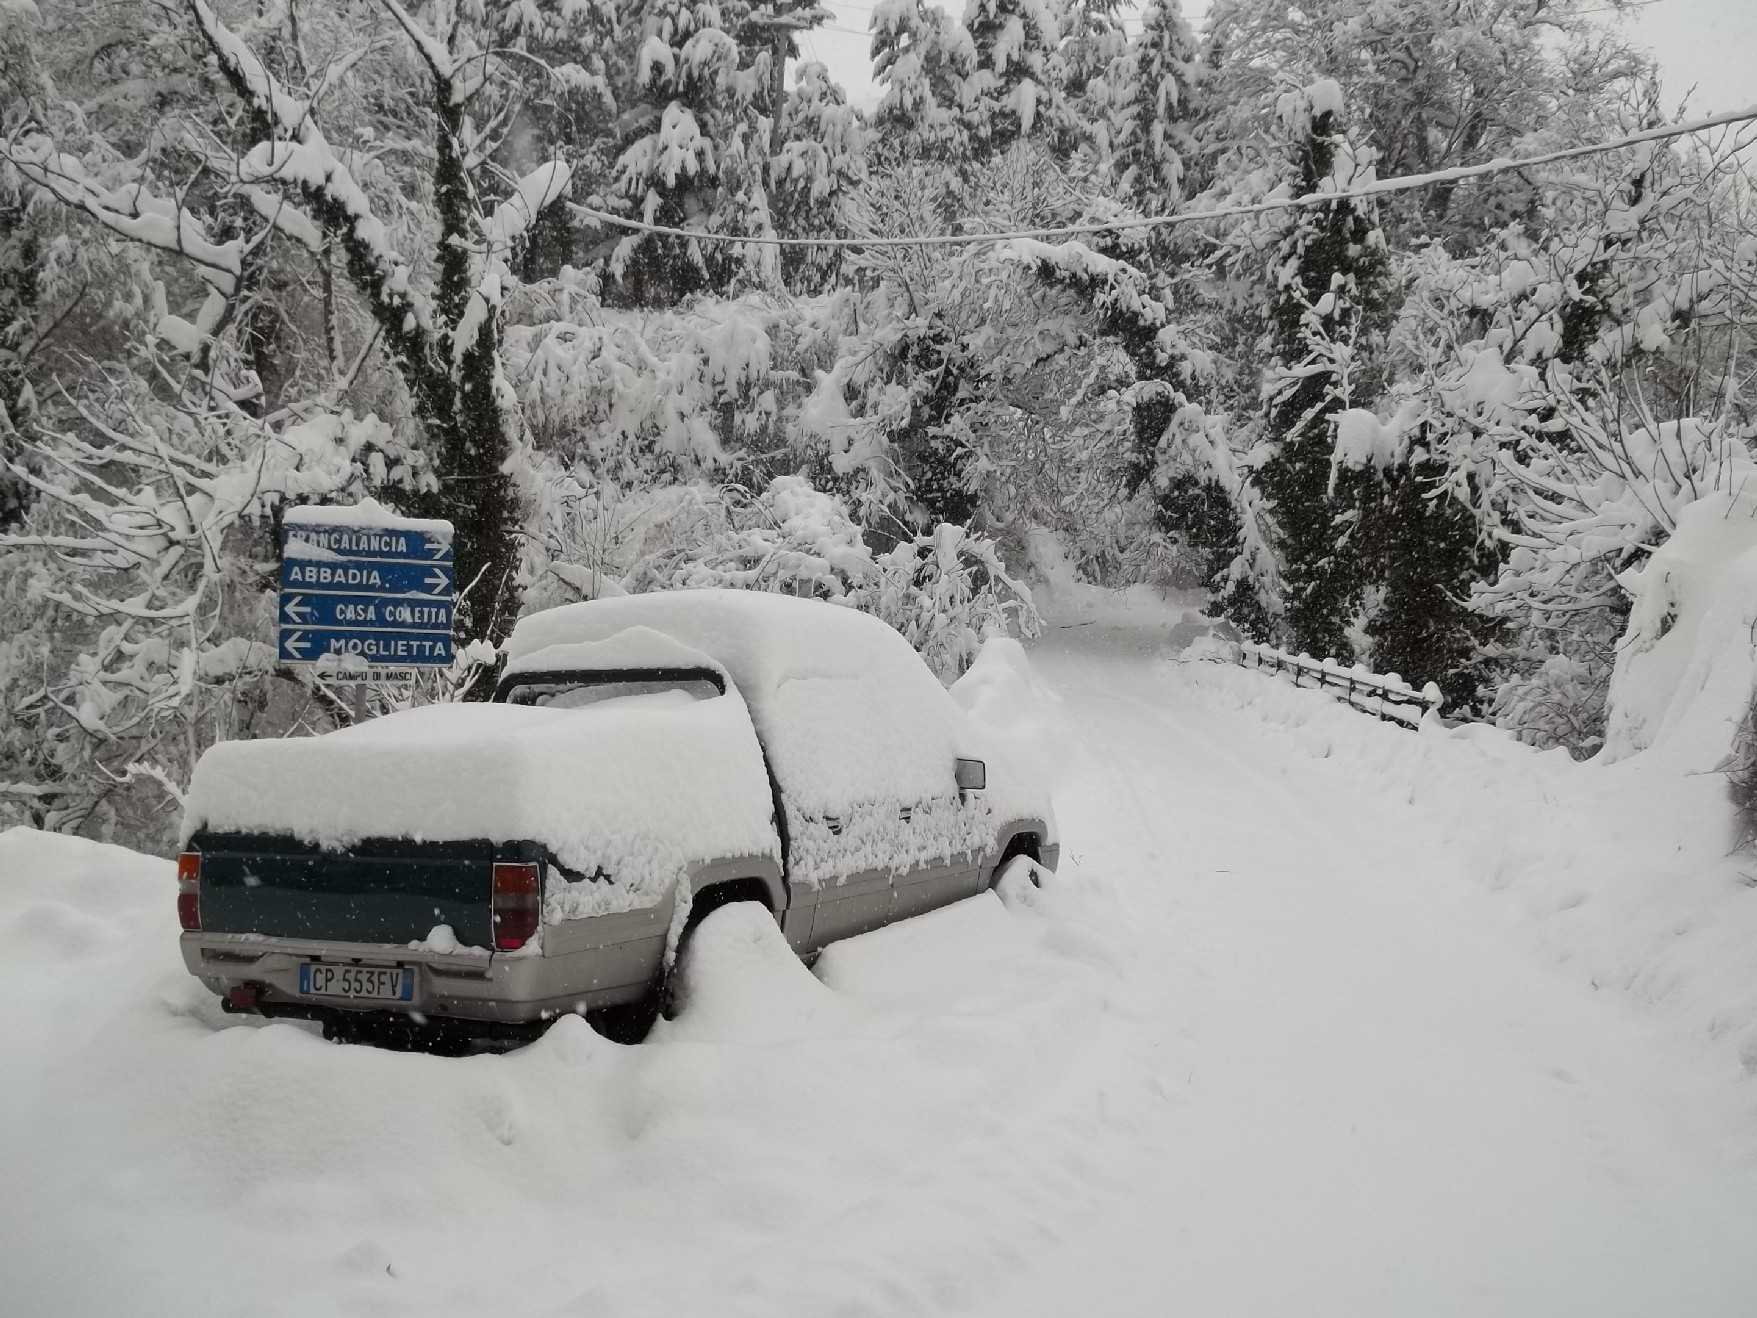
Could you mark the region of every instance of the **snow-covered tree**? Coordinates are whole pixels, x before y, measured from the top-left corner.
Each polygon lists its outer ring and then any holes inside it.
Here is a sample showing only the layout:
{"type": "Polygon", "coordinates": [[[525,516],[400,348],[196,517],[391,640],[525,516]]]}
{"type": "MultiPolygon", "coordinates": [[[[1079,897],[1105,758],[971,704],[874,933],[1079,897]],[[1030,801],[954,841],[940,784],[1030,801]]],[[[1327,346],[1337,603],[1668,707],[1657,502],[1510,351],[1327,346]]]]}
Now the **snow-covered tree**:
{"type": "MultiPolygon", "coordinates": [[[[1106,126],[1109,116],[1109,89],[1107,82],[1112,66],[1127,53],[1129,42],[1123,23],[1120,0],[1072,0],[1063,9],[1059,58],[1064,92],[1078,108],[1084,120],[1097,126],[1106,126]]],[[[1108,152],[1108,136],[1101,140],[1100,152],[1108,152]]]]}
{"type": "MultiPolygon", "coordinates": [[[[848,237],[847,202],[866,175],[866,130],[856,109],[848,104],[845,93],[820,62],[808,62],[798,66],[786,106],[783,141],[770,166],[773,187],[772,210],[777,233],[786,237],[848,237]]],[[[802,292],[819,292],[835,285],[844,263],[840,248],[789,248],[783,250],[782,267],[789,287],[802,292]]]]}
{"type": "Polygon", "coordinates": [[[648,525],[666,534],[641,544],[645,551],[621,578],[621,587],[633,590],[716,586],[777,591],[837,600],[878,616],[895,627],[945,680],[953,680],[969,666],[986,638],[1013,633],[1034,635],[1039,621],[1028,590],[1008,571],[991,541],[956,524],[940,524],[923,533],[906,537],[884,553],[874,553],[844,504],[797,475],[780,476],[755,495],[737,489],[690,486],[665,496],[666,514],[648,525]],[[673,533],[694,521],[697,529],[682,539],[673,533]]]}
{"type": "MultiPolygon", "coordinates": [[[[739,204],[753,182],[760,183],[761,147],[751,139],[758,129],[752,110],[760,79],[741,67],[741,50],[733,35],[748,14],[744,0],[647,0],[639,8],[640,37],[632,85],[623,101],[624,141],[612,187],[612,207],[646,223],[718,233],[748,233],[769,227],[766,213],[751,217],[739,204]]],[[[670,305],[703,288],[725,287],[735,267],[735,250],[724,244],[630,232],[620,237],[608,267],[616,285],[636,304],[670,305]]]]}
{"type": "Polygon", "coordinates": [[[877,148],[889,162],[902,158],[956,160],[969,150],[968,133],[961,113],[965,84],[974,66],[975,54],[969,34],[938,6],[925,4],[920,0],[880,0],[871,18],[873,79],[882,90],[873,118],[877,148]]]}
{"type": "Polygon", "coordinates": [[[1081,137],[1063,89],[1063,73],[1060,60],[1061,22],[1050,0],[969,0],[962,20],[974,58],[962,88],[960,109],[972,153],[979,160],[1004,151],[1023,137],[1040,136],[1068,152],[1081,137]]]}
{"type": "Polygon", "coordinates": [[[199,282],[205,293],[193,316],[158,313],[155,330],[214,387],[237,397],[263,391],[261,373],[251,370],[253,324],[239,313],[259,304],[275,247],[290,243],[325,270],[338,261],[374,325],[374,343],[394,364],[412,406],[432,440],[443,476],[437,502],[457,525],[458,566],[467,588],[459,612],[470,635],[502,635],[517,608],[516,511],[506,464],[519,442],[519,418],[506,404],[498,345],[500,305],[516,251],[536,216],[567,189],[570,171],[558,162],[540,166],[497,202],[482,184],[501,116],[494,107],[514,93],[496,78],[498,63],[485,48],[494,35],[456,23],[442,40],[390,0],[383,7],[401,50],[414,54],[423,108],[411,116],[430,141],[428,251],[418,274],[349,164],[350,149],[332,143],[321,127],[326,99],[374,49],[370,46],[341,51],[295,93],[204,0],[185,0],[189,30],[211,58],[232,107],[231,141],[215,140],[185,123],[181,139],[204,187],[178,187],[137,162],[111,161],[101,175],[28,120],[10,135],[5,150],[8,163],[35,188],[82,212],[115,236],[144,245],[199,282]],[[481,127],[471,111],[479,106],[492,112],[481,127]]]}
{"type": "MultiPolygon", "coordinates": [[[[1397,406],[1414,418],[1419,443],[1444,469],[1438,484],[1477,521],[1477,540],[1494,548],[1468,582],[1447,582],[1455,617],[1465,602],[1504,630],[1479,678],[1504,684],[1496,714],[1514,726],[1593,728],[1599,723],[1613,645],[1623,629],[1628,597],[1618,580],[1669,534],[1671,515],[1725,465],[1724,439],[1748,421],[1735,364],[1749,347],[1755,268],[1743,235],[1745,187],[1724,151],[1641,148],[1570,169],[1544,189],[1544,206],[1475,255],[1457,260],[1436,244],[1410,265],[1410,296],[1394,336],[1397,406]],[[1597,702],[1560,718],[1557,704],[1565,695],[1597,702]]],[[[1586,732],[1570,743],[1585,748],[1596,733],[1586,732]]]]}
{"type": "Polygon", "coordinates": [[[278,427],[259,422],[224,399],[196,408],[156,399],[143,382],[118,374],[103,406],[80,404],[69,429],[34,428],[29,442],[39,460],[14,462],[9,469],[34,495],[28,510],[0,539],[1,585],[10,625],[0,653],[0,820],[164,843],[175,833],[177,795],[200,751],[214,740],[331,717],[340,705],[320,677],[275,669],[273,588],[278,512],[293,503],[322,500],[354,501],[393,489],[414,495],[436,488],[430,469],[376,416],[321,414],[278,427]]]}
{"type": "Polygon", "coordinates": [[[1180,0],[1151,0],[1143,14],[1143,29],[1130,43],[1125,55],[1110,69],[1113,159],[1122,192],[1143,215],[1161,215],[1176,211],[1187,194],[1186,181],[1198,151],[1191,125],[1197,115],[1196,94],[1204,72],[1193,35],[1182,14],[1180,0]]]}
{"type": "MultiPolygon", "coordinates": [[[[1356,401],[1375,316],[1383,306],[1386,263],[1384,240],[1371,202],[1339,201],[1296,209],[1269,259],[1269,339],[1274,361],[1265,384],[1266,412],[1263,437],[1269,451],[1255,473],[1273,523],[1282,567],[1285,624],[1293,647],[1319,657],[1352,658],[1354,647],[1347,634],[1367,583],[1358,521],[1362,507],[1355,473],[1335,463],[1336,418],[1356,401]]],[[[1346,190],[1372,181],[1373,165],[1342,133],[1340,87],[1322,80],[1306,89],[1284,94],[1277,111],[1293,147],[1292,191],[1299,197],[1346,190]]]]}
{"type": "MultiPolygon", "coordinates": [[[[1577,118],[1640,72],[1644,63],[1622,42],[1575,13],[1600,8],[1593,0],[1562,0],[1536,5],[1524,0],[1311,0],[1293,7],[1280,0],[1215,0],[1204,20],[1208,62],[1215,68],[1214,120],[1207,135],[1236,173],[1260,163],[1262,147],[1252,126],[1272,110],[1285,87],[1329,78],[1343,87],[1360,140],[1373,145],[1384,177],[1418,173],[1517,153],[1527,140],[1577,118]]],[[[1394,239],[1442,236],[1458,251],[1519,214],[1532,198],[1528,181],[1513,173],[1491,183],[1460,188],[1449,183],[1386,200],[1384,220],[1394,239]]]]}

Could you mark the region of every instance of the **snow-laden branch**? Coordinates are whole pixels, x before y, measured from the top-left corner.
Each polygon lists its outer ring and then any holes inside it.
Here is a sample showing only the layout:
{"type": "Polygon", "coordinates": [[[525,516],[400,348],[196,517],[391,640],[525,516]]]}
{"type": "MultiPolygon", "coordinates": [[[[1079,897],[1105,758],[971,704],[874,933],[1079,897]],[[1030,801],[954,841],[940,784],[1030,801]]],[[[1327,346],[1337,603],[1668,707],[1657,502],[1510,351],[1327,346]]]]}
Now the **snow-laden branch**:
{"type": "Polygon", "coordinates": [[[294,189],[305,205],[286,217],[287,231],[309,247],[314,230],[333,238],[345,253],[349,275],[362,292],[391,349],[415,376],[411,383],[417,393],[427,393],[429,405],[443,407],[443,376],[435,378],[436,359],[429,310],[411,289],[411,269],[393,246],[388,227],[376,216],[366,194],[320,130],[306,103],[288,93],[244,40],[225,26],[205,0],[184,0],[228,84],[244,102],[261,139],[239,163],[239,181],[247,186],[271,184],[294,189]]]}
{"type": "Polygon", "coordinates": [[[1016,261],[1050,282],[1082,293],[1103,319],[1107,331],[1120,337],[1138,366],[1183,367],[1189,355],[1168,308],[1148,292],[1149,277],[1129,262],[1107,256],[1078,241],[1050,244],[1027,238],[1012,240],[996,254],[1001,261],[1016,261]]]}
{"type": "Polygon", "coordinates": [[[512,251],[527,235],[543,211],[566,195],[571,185],[572,175],[571,167],[563,161],[555,160],[539,166],[519,180],[512,194],[497,205],[486,225],[490,258],[508,259],[512,251]]]}
{"type": "Polygon", "coordinates": [[[224,24],[205,0],[184,0],[227,79],[256,116],[260,117],[264,136],[298,137],[310,121],[309,105],[288,93],[269,72],[246,42],[224,24]]]}
{"type": "Polygon", "coordinates": [[[205,282],[226,298],[236,293],[247,246],[240,238],[218,244],[210,239],[204,225],[177,200],[157,195],[138,182],[112,189],[104,187],[90,177],[80,159],[57,150],[49,137],[34,133],[0,146],[0,152],[25,178],[82,211],[109,230],[129,240],[187,258],[205,282]]]}

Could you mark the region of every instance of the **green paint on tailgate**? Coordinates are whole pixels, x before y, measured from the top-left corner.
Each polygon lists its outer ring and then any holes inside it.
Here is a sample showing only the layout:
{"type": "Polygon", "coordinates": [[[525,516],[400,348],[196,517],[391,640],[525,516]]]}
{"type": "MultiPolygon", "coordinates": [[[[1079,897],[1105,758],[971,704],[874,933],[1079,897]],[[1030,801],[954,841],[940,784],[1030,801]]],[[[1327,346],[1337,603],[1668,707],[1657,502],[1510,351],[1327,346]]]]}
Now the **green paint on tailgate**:
{"type": "Polygon", "coordinates": [[[490,947],[492,862],[515,858],[488,842],[427,843],[393,840],[364,842],[344,852],[329,852],[285,838],[197,835],[190,848],[201,852],[201,923],[204,931],[360,943],[401,944],[424,939],[436,925],[450,925],[461,944],[490,947]]]}

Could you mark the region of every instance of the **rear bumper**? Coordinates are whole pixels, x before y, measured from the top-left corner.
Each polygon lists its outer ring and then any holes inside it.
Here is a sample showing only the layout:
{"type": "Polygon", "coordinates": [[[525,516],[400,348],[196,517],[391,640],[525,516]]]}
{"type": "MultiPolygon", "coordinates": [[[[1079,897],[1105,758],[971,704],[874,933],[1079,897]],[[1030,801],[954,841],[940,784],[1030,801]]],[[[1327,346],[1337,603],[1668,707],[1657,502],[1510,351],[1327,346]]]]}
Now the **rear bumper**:
{"type": "Polygon", "coordinates": [[[669,897],[657,907],[576,922],[591,927],[590,938],[554,955],[532,948],[513,953],[441,953],[394,945],[338,942],[197,931],[180,935],[185,967],[215,993],[225,998],[233,988],[254,987],[260,1010],[266,1015],[317,1016],[332,1012],[397,1013],[482,1022],[525,1023],[637,1000],[655,980],[662,958],[672,903],[669,897]],[[413,997],[407,1004],[299,995],[299,967],[305,961],[414,968],[413,997]]]}

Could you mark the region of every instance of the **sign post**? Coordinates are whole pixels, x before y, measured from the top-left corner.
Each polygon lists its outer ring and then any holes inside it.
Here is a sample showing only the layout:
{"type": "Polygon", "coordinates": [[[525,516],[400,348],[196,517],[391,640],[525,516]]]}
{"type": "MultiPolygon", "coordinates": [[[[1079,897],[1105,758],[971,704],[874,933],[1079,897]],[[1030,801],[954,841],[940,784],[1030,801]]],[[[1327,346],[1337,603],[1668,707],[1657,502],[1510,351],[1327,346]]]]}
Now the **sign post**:
{"type": "Polygon", "coordinates": [[[451,524],[447,521],[400,517],[369,499],[353,507],[300,507],[288,511],[284,520],[281,586],[277,607],[279,661],[291,664],[331,664],[338,675],[356,679],[355,717],[362,716],[365,681],[412,677],[415,670],[448,667],[452,664],[455,585],[451,524]]]}

